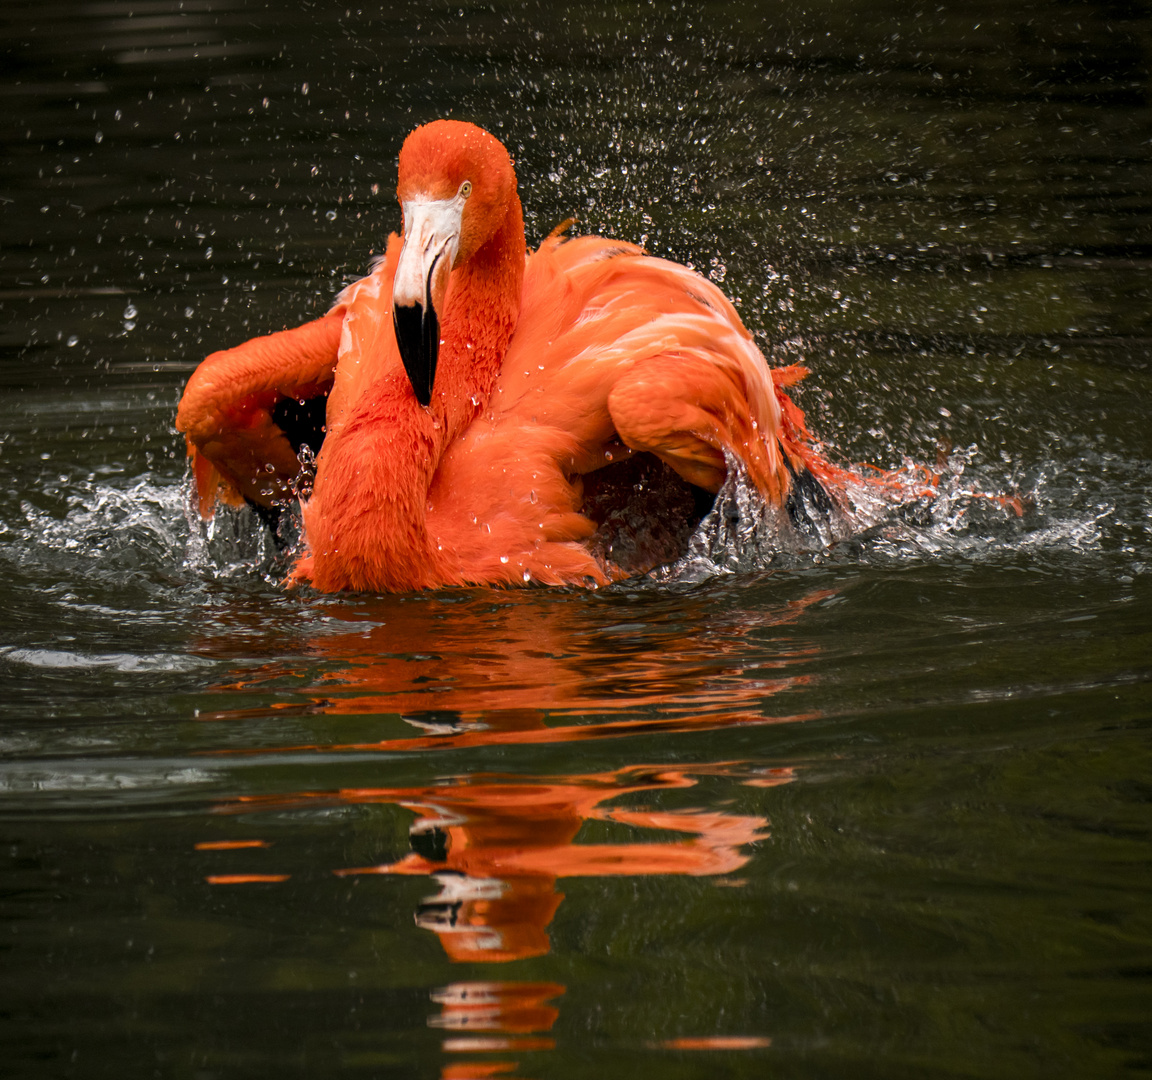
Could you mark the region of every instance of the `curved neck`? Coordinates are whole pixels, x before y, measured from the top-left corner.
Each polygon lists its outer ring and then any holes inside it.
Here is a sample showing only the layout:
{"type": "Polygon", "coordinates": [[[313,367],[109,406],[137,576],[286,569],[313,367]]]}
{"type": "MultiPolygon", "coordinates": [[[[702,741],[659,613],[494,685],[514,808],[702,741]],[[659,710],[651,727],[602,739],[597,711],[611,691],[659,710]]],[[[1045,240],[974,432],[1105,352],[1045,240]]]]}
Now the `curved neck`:
{"type": "Polygon", "coordinates": [[[517,193],[513,190],[505,219],[494,235],[462,266],[453,271],[447,291],[436,385],[429,411],[443,421],[445,446],[487,407],[519,316],[526,256],[522,209],[517,193]]]}
{"type": "Polygon", "coordinates": [[[427,409],[419,406],[396,352],[377,378],[363,385],[356,401],[346,409],[341,426],[326,439],[318,466],[314,497],[304,508],[305,531],[312,558],[312,578],[317,587],[329,591],[349,588],[398,591],[427,587],[451,578],[452,553],[437,550],[429,539],[425,520],[427,493],[446,448],[487,408],[519,315],[526,255],[521,205],[514,189],[506,217],[494,235],[463,265],[452,272],[445,299],[440,356],[432,400],[427,409]]]}

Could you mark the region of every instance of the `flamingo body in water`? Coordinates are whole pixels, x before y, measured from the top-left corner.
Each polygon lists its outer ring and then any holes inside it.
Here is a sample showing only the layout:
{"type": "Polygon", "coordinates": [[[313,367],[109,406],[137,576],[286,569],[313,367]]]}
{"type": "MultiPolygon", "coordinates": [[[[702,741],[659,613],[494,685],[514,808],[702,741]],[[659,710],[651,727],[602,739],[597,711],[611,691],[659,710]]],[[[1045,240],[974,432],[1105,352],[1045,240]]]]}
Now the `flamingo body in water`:
{"type": "Polygon", "coordinates": [[[266,519],[296,495],[302,443],[319,450],[310,496],[301,501],[305,548],[291,576],[320,590],[402,591],[470,583],[604,584],[673,559],[735,462],[766,503],[802,509],[804,494],[825,508],[843,504],[846,473],[821,457],[785,387],[807,373],[798,367],[770,370],[732,305],[715,285],[683,266],[647,255],[634,245],[591,236],[568,240],[555,233],[528,255],[513,165],[501,142],[474,125],[442,119],[413,131],[400,153],[398,193],[405,220],[371,273],[343,290],[330,313],[311,323],[210,355],[190,378],[176,423],[187,439],[203,515],[209,515],[217,499],[252,504],[266,519]],[[604,540],[608,519],[632,521],[612,542],[604,540]]]}

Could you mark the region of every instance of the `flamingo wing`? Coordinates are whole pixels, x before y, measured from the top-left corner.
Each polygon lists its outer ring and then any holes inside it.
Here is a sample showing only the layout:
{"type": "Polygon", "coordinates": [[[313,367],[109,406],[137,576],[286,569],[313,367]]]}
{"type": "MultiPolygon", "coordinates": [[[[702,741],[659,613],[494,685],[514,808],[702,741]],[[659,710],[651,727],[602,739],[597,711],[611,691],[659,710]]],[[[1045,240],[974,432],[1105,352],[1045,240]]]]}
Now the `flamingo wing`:
{"type": "Polygon", "coordinates": [[[764,496],[779,499],[789,486],[775,439],[781,428],[781,409],[767,364],[733,307],[717,287],[684,266],[645,255],[641,249],[591,236],[563,243],[553,238],[532,259],[563,280],[569,313],[559,334],[545,317],[532,318],[559,291],[553,281],[543,281],[532,296],[526,281],[524,314],[505,363],[498,406],[507,422],[542,422],[540,404],[547,401],[546,414],[580,437],[585,449],[573,470],[583,475],[604,465],[604,443],[618,441],[633,452],[652,452],[690,483],[715,492],[724,480],[724,454],[739,458],[764,496]]]}
{"type": "Polygon", "coordinates": [[[236,506],[245,501],[273,516],[276,506],[292,497],[292,486],[300,471],[300,448],[306,443],[318,451],[323,430],[327,398],[332,386],[343,323],[343,309],[339,306],[324,317],[295,328],[252,339],[240,346],[210,354],[189,380],[178,410],[175,427],[185,434],[196,482],[201,516],[211,518],[217,499],[236,506]]]}
{"type": "Polygon", "coordinates": [[[589,511],[587,486],[600,468],[646,452],[661,461],[691,486],[714,494],[725,479],[728,458],[736,458],[765,497],[782,503],[793,483],[785,449],[800,453],[789,437],[798,431],[781,409],[784,401],[803,425],[797,409],[777,389],[767,365],[731,304],[714,285],[682,266],[645,255],[639,247],[590,237],[567,241],[551,237],[529,258],[520,317],[489,409],[447,450],[429,494],[429,527],[442,549],[458,552],[462,580],[481,572],[487,580],[529,579],[549,583],[604,581],[616,575],[608,559],[598,559],[587,543],[598,528],[589,511]]]}

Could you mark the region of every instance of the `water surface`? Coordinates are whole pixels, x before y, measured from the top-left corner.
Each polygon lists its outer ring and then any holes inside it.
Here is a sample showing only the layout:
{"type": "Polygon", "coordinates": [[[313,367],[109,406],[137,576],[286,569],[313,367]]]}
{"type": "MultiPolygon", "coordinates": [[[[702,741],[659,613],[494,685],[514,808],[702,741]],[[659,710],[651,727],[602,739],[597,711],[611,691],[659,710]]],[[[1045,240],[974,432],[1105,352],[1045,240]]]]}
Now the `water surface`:
{"type": "Polygon", "coordinates": [[[551,14],[523,4],[255,5],[224,0],[14,3],[4,8],[0,185],[0,680],[0,1039],[16,1076],[716,1076],[1131,1075],[1152,1070],[1149,755],[1152,525],[1149,17],[1104,4],[807,5],[593,5],[551,14]],[[393,195],[397,147],[413,125],[443,114],[477,121],[504,138],[516,158],[531,243],[567,217],[698,267],[729,292],[773,363],[804,361],[813,372],[796,397],[838,461],[951,460],[954,488],[1020,497],[1023,517],[969,497],[883,524],[848,544],[695,582],[634,582],[597,592],[464,590],[394,597],[325,597],[281,589],[283,566],[251,520],[221,516],[209,536],[189,519],[183,448],[171,425],[183,381],[206,352],[319,315],[400,223],[393,195]]]}

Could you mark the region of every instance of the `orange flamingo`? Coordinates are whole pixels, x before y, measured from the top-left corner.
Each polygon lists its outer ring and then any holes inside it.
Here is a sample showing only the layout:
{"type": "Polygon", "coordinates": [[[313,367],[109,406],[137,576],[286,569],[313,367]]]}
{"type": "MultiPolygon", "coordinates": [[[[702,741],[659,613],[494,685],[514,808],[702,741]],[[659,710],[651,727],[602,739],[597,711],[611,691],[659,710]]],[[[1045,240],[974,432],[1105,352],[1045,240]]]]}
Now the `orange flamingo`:
{"type": "Polygon", "coordinates": [[[216,501],[251,504],[268,521],[301,491],[301,447],[319,451],[310,492],[301,502],[305,545],[290,578],[324,590],[402,591],[458,584],[604,584],[676,557],[735,462],[768,505],[786,507],[795,518],[848,506],[847,473],[823,459],[784,388],[807,374],[800,366],[770,370],[731,304],[709,280],[630,244],[590,236],[566,240],[556,231],[528,256],[513,164],[501,142],[472,124],[442,119],[413,131],[400,152],[398,192],[404,223],[371,273],[344,290],[324,318],[208,356],[189,380],[176,419],[187,439],[203,515],[210,516],[216,501]]]}

